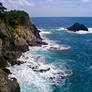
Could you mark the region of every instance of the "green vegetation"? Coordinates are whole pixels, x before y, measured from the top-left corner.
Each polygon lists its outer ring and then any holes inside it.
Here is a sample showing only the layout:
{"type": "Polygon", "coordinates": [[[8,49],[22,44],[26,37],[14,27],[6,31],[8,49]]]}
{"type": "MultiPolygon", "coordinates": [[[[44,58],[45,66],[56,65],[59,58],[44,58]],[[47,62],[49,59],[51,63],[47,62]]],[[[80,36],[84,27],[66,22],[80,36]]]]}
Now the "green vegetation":
{"type": "MultiPolygon", "coordinates": [[[[19,57],[22,51],[22,47],[23,47],[23,50],[26,49],[25,52],[28,48],[28,47],[25,41],[25,45],[24,43],[25,46],[19,46],[19,44],[17,43],[20,39],[21,41],[20,43],[21,45],[23,40],[24,42],[23,38],[24,39],[22,36],[22,33],[20,38],[19,36],[20,36],[18,33],[18,29],[17,31],[18,26],[25,26],[27,27],[28,26],[29,28],[32,23],[30,20],[30,18],[28,14],[24,11],[10,10],[12,11],[4,11],[7,9],[2,5],[4,4],[0,3],[0,37],[2,44],[1,43],[0,54],[0,68],[3,68],[7,66],[7,62],[10,62],[13,66],[16,62],[16,57],[17,59],[18,55],[19,57]],[[17,44],[17,45],[15,44],[16,42],[17,44]]],[[[27,36],[27,34],[26,34],[27,32],[23,33],[27,36]]],[[[24,40],[26,41],[26,39],[24,40]]]]}
{"type": "Polygon", "coordinates": [[[30,20],[30,19],[29,15],[25,12],[24,11],[20,11],[12,10],[13,11],[8,11],[3,13],[4,15],[4,16],[3,20],[5,24],[10,32],[10,35],[13,39],[14,37],[14,36],[16,33],[16,29],[17,27],[23,25],[21,26],[25,26],[31,24],[32,24],[30,20]]]}
{"type": "Polygon", "coordinates": [[[30,18],[28,14],[24,11],[10,10],[12,11],[5,11],[6,9],[0,1],[0,21],[3,22],[4,22],[4,23],[8,29],[10,34],[9,36],[13,38],[14,38],[14,36],[16,33],[16,28],[19,26],[24,26],[32,24],[32,21],[31,23],[30,18]]]}
{"type": "Polygon", "coordinates": [[[30,22],[30,18],[28,14],[24,11],[19,11],[13,10],[9,11],[5,11],[6,9],[2,4],[0,1],[0,19],[4,21],[7,27],[8,25],[9,29],[12,28],[10,29],[15,29],[17,26],[22,25],[33,24],[30,22]]]}
{"type": "Polygon", "coordinates": [[[11,27],[15,29],[18,25],[26,25],[30,23],[31,23],[30,20],[29,16],[26,12],[22,11],[21,11],[11,10],[13,11],[5,12],[4,15],[5,15],[4,20],[6,24],[11,26],[11,27]]]}

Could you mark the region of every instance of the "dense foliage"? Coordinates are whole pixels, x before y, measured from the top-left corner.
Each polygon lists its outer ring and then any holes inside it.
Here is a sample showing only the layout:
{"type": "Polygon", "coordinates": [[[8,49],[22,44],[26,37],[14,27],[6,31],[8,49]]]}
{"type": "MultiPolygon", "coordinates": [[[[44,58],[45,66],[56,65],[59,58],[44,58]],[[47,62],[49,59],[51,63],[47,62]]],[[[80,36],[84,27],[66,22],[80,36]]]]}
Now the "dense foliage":
{"type": "Polygon", "coordinates": [[[14,29],[19,25],[25,25],[31,23],[30,20],[29,15],[24,11],[10,10],[12,11],[5,11],[6,9],[2,4],[0,1],[0,19],[4,21],[7,26],[13,29],[14,29]]]}
{"type": "Polygon", "coordinates": [[[26,12],[22,11],[18,11],[14,10],[13,11],[5,12],[4,14],[5,16],[4,21],[9,25],[14,28],[15,28],[19,25],[25,25],[29,23],[31,23],[30,20],[29,16],[26,12]]]}

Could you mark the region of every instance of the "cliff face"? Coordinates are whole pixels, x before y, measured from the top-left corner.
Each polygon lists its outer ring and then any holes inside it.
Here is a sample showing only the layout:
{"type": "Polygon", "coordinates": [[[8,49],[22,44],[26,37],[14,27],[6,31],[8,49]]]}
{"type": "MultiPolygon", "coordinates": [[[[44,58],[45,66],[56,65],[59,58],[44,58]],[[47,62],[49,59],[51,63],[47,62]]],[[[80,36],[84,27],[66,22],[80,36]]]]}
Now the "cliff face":
{"type": "Polygon", "coordinates": [[[19,84],[18,84],[16,79],[15,78],[9,79],[8,78],[8,74],[4,72],[4,71],[0,69],[0,92],[20,92],[20,89],[19,84]]]}
{"type": "Polygon", "coordinates": [[[42,40],[39,34],[39,32],[35,26],[34,24],[30,24],[23,26],[25,25],[21,25],[17,26],[15,30],[13,31],[7,28],[7,27],[2,21],[0,24],[0,67],[2,68],[8,65],[8,62],[12,64],[12,65],[18,62],[15,60],[19,57],[20,57],[21,54],[29,49],[28,47],[29,45],[34,46],[39,45],[39,47],[42,43],[42,40]]]}
{"type": "Polygon", "coordinates": [[[6,25],[2,22],[0,24],[0,68],[1,68],[0,71],[0,92],[20,92],[20,88],[18,84],[16,79],[15,78],[11,80],[8,79],[8,74],[6,73],[2,70],[1,69],[6,68],[4,67],[8,66],[8,62],[9,63],[12,65],[19,63],[17,60],[17,58],[21,56],[22,52],[24,52],[28,50],[29,49],[29,45],[37,45],[37,43],[42,43],[42,40],[39,34],[39,32],[35,26],[33,24],[24,26],[18,26],[15,30],[15,32],[12,32],[12,30],[8,29],[6,25]]]}
{"type": "Polygon", "coordinates": [[[23,11],[10,11],[12,12],[8,12],[5,14],[5,18],[3,19],[4,20],[0,19],[0,92],[20,92],[20,88],[18,84],[16,79],[15,78],[9,79],[8,80],[8,75],[5,71],[9,72],[9,70],[5,70],[4,72],[5,66],[6,68],[9,64],[13,65],[21,63],[22,62],[17,61],[17,58],[21,56],[22,53],[28,50],[29,50],[29,45],[32,46],[40,46],[46,43],[43,43],[41,38],[39,34],[39,31],[35,26],[30,20],[29,16],[23,11]]]}

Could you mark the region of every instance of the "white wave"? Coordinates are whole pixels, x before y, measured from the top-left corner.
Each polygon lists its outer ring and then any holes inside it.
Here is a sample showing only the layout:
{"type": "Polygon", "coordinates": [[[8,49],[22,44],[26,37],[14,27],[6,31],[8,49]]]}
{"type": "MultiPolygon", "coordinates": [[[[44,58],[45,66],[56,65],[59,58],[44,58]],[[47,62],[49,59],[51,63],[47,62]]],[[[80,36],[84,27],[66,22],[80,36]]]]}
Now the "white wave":
{"type": "Polygon", "coordinates": [[[44,29],[38,29],[40,30],[40,34],[50,34],[52,33],[48,31],[44,31],[44,29]]]}
{"type": "Polygon", "coordinates": [[[92,28],[88,28],[88,31],[81,30],[76,32],[70,31],[65,28],[61,27],[55,30],[61,31],[62,30],[66,30],[67,32],[79,34],[87,34],[92,33],[92,28]]]}
{"type": "Polygon", "coordinates": [[[46,38],[45,37],[45,41],[46,43],[47,41],[48,45],[43,45],[42,48],[44,50],[66,50],[70,49],[70,46],[60,45],[58,44],[54,41],[50,40],[46,38]]]}
{"type": "MultiPolygon", "coordinates": [[[[40,46],[39,49],[46,50],[67,50],[71,48],[70,46],[62,45],[57,44],[55,41],[51,40],[50,40],[44,36],[46,35],[42,33],[46,32],[44,30],[43,32],[41,28],[41,33],[40,34],[43,39],[43,43],[44,42],[48,43],[48,45],[43,45],[41,48],[40,46]]],[[[35,48],[36,50],[36,47],[34,47],[35,48]]],[[[37,49],[38,49],[38,48],[37,48],[37,49]]]]}
{"type": "Polygon", "coordinates": [[[68,30],[65,28],[61,27],[55,30],[61,31],[62,30],[68,30]]]}
{"type": "MultiPolygon", "coordinates": [[[[58,79],[63,77],[67,77],[69,74],[65,71],[67,70],[62,70],[58,68],[52,64],[47,64],[45,63],[45,59],[44,57],[40,57],[38,60],[38,62],[34,62],[34,58],[36,58],[31,54],[31,50],[27,52],[22,55],[19,59],[20,60],[25,61],[27,62],[18,66],[19,65],[17,65],[9,67],[9,68],[12,73],[13,74],[8,77],[13,77],[17,78],[17,79],[19,83],[21,88],[21,92],[31,92],[29,91],[36,92],[53,92],[52,87],[51,85],[56,84],[58,85],[58,79]],[[50,68],[48,71],[42,72],[38,70],[44,70],[49,69],[47,68],[50,68]],[[29,66],[36,67],[36,69],[36,71],[35,71],[29,66]],[[53,79],[51,82],[50,79],[53,79]],[[25,87],[27,88],[22,88],[25,87]],[[37,67],[35,66],[39,66],[37,67]]],[[[65,79],[66,78],[62,79],[64,83],[65,79]]]]}
{"type": "Polygon", "coordinates": [[[74,32],[72,31],[66,31],[70,33],[82,34],[87,34],[92,33],[92,28],[88,28],[88,31],[86,31],[82,30],[74,32]]]}
{"type": "Polygon", "coordinates": [[[41,34],[51,34],[51,32],[43,31],[41,31],[41,34]]]}
{"type": "Polygon", "coordinates": [[[34,71],[30,68],[29,69],[29,65],[35,66],[38,65],[37,63],[32,60],[34,60],[31,55],[31,54],[28,53],[30,52],[26,53],[22,56],[21,55],[20,60],[26,61],[24,60],[28,61],[26,63],[19,66],[17,65],[14,66],[9,68],[12,73],[13,74],[9,76],[12,77],[18,78],[17,79],[19,83],[21,88],[21,92],[31,92],[29,91],[34,92],[52,92],[51,85],[50,87],[51,84],[45,79],[40,76],[40,74],[34,71]],[[24,85],[25,88],[23,88],[24,85]]]}

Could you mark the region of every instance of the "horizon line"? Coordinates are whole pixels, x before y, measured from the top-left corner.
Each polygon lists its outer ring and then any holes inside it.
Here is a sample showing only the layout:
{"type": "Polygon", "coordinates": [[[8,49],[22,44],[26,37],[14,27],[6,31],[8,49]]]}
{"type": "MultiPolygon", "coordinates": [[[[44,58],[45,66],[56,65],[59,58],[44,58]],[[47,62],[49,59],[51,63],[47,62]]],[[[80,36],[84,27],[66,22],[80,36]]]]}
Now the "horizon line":
{"type": "Polygon", "coordinates": [[[47,17],[54,17],[52,18],[57,17],[66,17],[66,18],[70,17],[71,18],[72,17],[77,18],[75,17],[86,18],[92,18],[92,16],[31,16],[29,17],[34,18],[47,17]]]}

